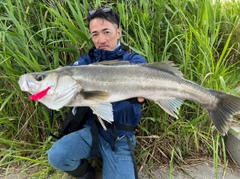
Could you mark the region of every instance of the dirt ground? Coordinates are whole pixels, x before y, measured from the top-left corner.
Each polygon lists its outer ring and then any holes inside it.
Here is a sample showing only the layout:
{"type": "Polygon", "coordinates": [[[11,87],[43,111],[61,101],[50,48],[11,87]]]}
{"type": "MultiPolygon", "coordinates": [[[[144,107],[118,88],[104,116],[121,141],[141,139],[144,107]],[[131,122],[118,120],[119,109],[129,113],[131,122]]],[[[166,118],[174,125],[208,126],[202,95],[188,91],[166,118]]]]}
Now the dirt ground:
{"type": "MultiPolygon", "coordinates": [[[[240,167],[236,166],[231,167],[226,169],[222,166],[218,166],[218,172],[215,170],[211,162],[202,162],[190,165],[186,165],[180,168],[174,168],[173,172],[172,173],[172,179],[240,179],[240,167]]],[[[151,176],[145,171],[143,170],[139,172],[139,179],[152,179],[150,178],[159,179],[169,179],[171,171],[170,172],[169,167],[154,167],[156,168],[152,170],[151,176]]],[[[34,179],[37,177],[31,177],[31,175],[30,174],[22,173],[20,169],[16,169],[11,173],[10,173],[6,176],[3,171],[0,174],[0,179],[34,179]]],[[[66,175],[66,174],[62,174],[59,178],[64,179],[69,179],[72,178],[66,175]]],[[[102,173],[98,173],[96,179],[102,179],[101,174],[102,173]]],[[[47,179],[51,179],[50,175],[47,179]]]]}

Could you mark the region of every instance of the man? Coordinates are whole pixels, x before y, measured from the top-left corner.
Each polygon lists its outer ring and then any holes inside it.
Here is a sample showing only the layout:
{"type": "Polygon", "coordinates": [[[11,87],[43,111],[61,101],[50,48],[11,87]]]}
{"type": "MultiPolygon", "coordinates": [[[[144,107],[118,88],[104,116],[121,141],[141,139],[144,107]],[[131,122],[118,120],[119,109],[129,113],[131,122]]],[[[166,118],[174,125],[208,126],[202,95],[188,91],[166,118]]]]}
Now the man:
{"type": "MultiPolygon", "coordinates": [[[[86,160],[92,158],[91,151],[95,149],[91,130],[91,126],[96,123],[98,134],[98,142],[99,142],[97,150],[99,157],[102,157],[103,165],[102,173],[104,179],[124,179],[122,178],[132,179],[137,176],[136,167],[134,171],[134,160],[133,149],[136,144],[134,132],[134,129],[141,119],[141,107],[139,102],[143,102],[144,98],[140,98],[136,99],[131,99],[118,102],[112,103],[113,107],[114,121],[113,125],[106,124],[109,131],[105,131],[97,121],[90,108],[87,113],[88,119],[84,128],[65,136],[56,142],[54,144],[51,149],[47,151],[49,162],[55,168],[64,171],[73,176],[80,179],[91,179],[95,177],[95,170],[86,160]]],[[[94,46],[90,51],[88,55],[82,55],[78,61],[73,64],[76,65],[84,65],[107,60],[126,60],[132,63],[146,63],[146,61],[143,57],[136,53],[128,53],[128,47],[120,43],[120,39],[122,35],[121,29],[119,28],[120,20],[119,16],[110,8],[103,8],[90,11],[88,16],[89,30],[94,46]]]]}

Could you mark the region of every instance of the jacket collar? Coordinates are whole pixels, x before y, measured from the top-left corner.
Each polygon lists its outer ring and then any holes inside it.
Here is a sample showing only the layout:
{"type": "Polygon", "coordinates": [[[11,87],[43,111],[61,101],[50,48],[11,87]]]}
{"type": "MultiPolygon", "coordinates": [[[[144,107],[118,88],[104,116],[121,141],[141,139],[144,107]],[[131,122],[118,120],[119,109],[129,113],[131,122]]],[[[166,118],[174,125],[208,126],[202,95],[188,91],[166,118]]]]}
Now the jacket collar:
{"type": "Polygon", "coordinates": [[[126,46],[120,43],[119,43],[113,51],[109,51],[101,49],[97,49],[94,47],[90,49],[89,54],[90,57],[93,58],[94,62],[104,61],[107,60],[111,60],[118,59],[118,58],[123,56],[123,54],[125,54],[128,50],[129,48],[126,46]]]}

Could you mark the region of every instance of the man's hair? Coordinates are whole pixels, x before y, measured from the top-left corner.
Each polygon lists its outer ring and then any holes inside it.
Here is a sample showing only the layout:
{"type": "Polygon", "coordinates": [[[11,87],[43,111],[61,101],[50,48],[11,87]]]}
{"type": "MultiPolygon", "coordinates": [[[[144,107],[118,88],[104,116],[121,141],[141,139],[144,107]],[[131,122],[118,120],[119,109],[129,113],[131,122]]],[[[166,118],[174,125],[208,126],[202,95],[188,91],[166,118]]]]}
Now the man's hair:
{"type": "Polygon", "coordinates": [[[120,25],[120,19],[119,15],[110,8],[108,9],[111,9],[107,12],[104,11],[104,8],[99,8],[92,11],[94,11],[91,15],[91,10],[87,19],[88,21],[88,26],[89,28],[90,21],[96,18],[99,18],[104,19],[112,23],[117,25],[118,29],[120,25]]]}

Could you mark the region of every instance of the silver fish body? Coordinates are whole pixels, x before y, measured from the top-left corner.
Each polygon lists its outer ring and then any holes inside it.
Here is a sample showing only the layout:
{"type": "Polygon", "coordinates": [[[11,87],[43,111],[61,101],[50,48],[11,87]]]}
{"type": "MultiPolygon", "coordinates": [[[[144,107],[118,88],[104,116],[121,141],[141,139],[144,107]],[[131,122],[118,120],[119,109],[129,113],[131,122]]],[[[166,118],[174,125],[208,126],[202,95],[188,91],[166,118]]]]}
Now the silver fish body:
{"type": "Polygon", "coordinates": [[[111,102],[119,101],[135,97],[143,97],[153,101],[165,110],[169,114],[177,119],[178,111],[184,100],[189,100],[200,104],[207,110],[216,127],[220,133],[224,134],[228,131],[230,122],[233,115],[240,112],[240,98],[221,92],[207,89],[182,77],[182,73],[170,62],[160,62],[151,64],[125,64],[121,65],[117,64],[106,65],[100,64],[96,64],[81,66],[69,66],[49,71],[22,75],[19,80],[20,87],[23,91],[27,91],[33,94],[45,89],[50,85],[51,88],[46,96],[39,100],[42,103],[52,109],[58,109],[64,106],[90,106],[94,112],[107,121],[113,121],[111,102]]]}

